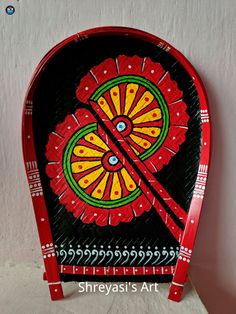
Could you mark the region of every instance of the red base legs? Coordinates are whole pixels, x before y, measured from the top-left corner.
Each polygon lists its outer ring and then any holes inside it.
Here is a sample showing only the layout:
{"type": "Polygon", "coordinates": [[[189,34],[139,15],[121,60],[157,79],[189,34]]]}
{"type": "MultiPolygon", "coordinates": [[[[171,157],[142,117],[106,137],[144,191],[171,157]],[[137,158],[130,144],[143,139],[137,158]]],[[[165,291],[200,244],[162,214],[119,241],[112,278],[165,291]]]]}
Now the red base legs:
{"type": "Polygon", "coordinates": [[[178,302],[181,300],[183,292],[184,285],[176,285],[176,284],[172,282],[170,286],[168,298],[169,299],[173,301],[178,302]]]}
{"type": "MultiPolygon", "coordinates": [[[[183,298],[182,297],[184,286],[184,284],[174,283],[176,282],[172,281],[171,286],[170,284],[168,299],[169,299],[176,302],[181,302],[179,301],[183,298]]],[[[188,273],[185,278],[185,282],[189,281],[188,280],[188,273]]]]}
{"type": "Polygon", "coordinates": [[[49,287],[50,294],[51,298],[51,300],[59,300],[64,298],[62,287],[61,283],[48,283],[49,287]]]}
{"type": "MultiPolygon", "coordinates": [[[[62,286],[60,282],[51,282],[49,283],[48,283],[51,299],[52,300],[59,300],[64,298],[62,287],[62,286]]],[[[44,281],[48,281],[46,272],[44,272],[43,275],[43,279],[44,281]]]]}

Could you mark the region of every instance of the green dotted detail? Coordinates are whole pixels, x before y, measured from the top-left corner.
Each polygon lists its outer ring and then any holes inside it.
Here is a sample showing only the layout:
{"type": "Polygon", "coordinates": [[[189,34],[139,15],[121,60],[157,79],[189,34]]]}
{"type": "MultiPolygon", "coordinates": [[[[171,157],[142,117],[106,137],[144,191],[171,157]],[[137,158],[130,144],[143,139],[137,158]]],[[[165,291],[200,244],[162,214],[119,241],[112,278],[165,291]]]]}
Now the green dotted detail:
{"type": "Polygon", "coordinates": [[[160,106],[161,111],[162,115],[163,124],[160,135],[158,137],[156,142],[147,150],[143,154],[139,155],[140,160],[145,160],[158,150],[163,143],[168,133],[169,127],[169,114],[168,107],[164,98],[159,89],[152,83],[148,80],[142,77],[130,75],[125,76],[121,76],[106,82],[97,89],[91,97],[91,100],[96,101],[108,90],[117,85],[123,83],[136,83],[143,86],[152,93],[158,102],[160,106]]]}
{"type": "Polygon", "coordinates": [[[137,188],[130,194],[120,199],[116,200],[108,200],[106,201],[97,199],[89,195],[79,186],[72,173],[71,161],[71,157],[73,153],[74,148],[79,140],[83,137],[89,133],[97,130],[97,123],[87,125],[74,134],[68,142],[63,157],[63,168],[66,179],[69,185],[76,194],[87,203],[93,206],[98,207],[109,209],[114,208],[125,205],[131,202],[137,198],[141,193],[141,189],[137,188]]]}

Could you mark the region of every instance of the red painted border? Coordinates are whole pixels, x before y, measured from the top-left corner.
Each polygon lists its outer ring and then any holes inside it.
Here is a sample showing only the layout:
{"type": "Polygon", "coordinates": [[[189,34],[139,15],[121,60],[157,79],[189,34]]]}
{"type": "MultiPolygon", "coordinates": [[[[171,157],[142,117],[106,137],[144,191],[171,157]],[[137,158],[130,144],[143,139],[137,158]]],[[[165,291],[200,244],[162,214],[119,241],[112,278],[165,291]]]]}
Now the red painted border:
{"type": "Polygon", "coordinates": [[[59,276],[60,270],[55,254],[49,221],[37,166],[32,127],[33,94],[43,70],[51,60],[59,51],[67,46],[70,42],[84,40],[89,37],[112,35],[119,35],[130,36],[144,40],[158,46],[169,53],[177,59],[188,72],[193,79],[199,96],[202,122],[202,148],[200,158],[200,163],[198,176],[193,195],[181,244],[180,254],[175,269],[172,284],[171,283],[169,298],[176,301],[180,300],[187,273],[196,235],[203,200],[208,170],[210,154],[210,120],[206,93],[202,82],[198,74],[188,60],[178,51],[162,39],[143,31],[124,27],[99,27],[78,33],[64,40],[49,51],[41,61],[37,67],[34,73],[28,88],[24,102],[22,121],[22,141],[24,160],[26,171],[31,193],[38,230],[43,253],[44,256],[49,257],[44,259],[46,274],[52,299],[59,299],[63,297],[62,289],[59,276]]]}
{"type": "MultiPolygon", "coordinates": [[[[62,274],[87,275],[91,275],[102,276],[107,275],[112,276],[137,275],[170,275],[174,273],[175,266],[155,266],[151,267],[141,266],[113,267],[91,266],[79,266],[63,265],[59,265],[58,271],[62,274]]],[[[119,280],[118,277],[117,280],[119,280]]]]}

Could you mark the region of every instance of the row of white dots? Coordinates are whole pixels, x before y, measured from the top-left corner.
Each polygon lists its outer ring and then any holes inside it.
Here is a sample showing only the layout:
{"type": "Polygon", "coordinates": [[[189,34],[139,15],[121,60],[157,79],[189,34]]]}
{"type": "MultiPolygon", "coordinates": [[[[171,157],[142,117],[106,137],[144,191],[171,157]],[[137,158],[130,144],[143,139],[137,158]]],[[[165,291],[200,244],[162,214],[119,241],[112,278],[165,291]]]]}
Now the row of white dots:
{"type": "Polygon", "coordinates": [[[205,186],[201,185],[195,185],[197,186],[195,187],[200,189],[205,190],[205,186]]]}
{"type": "Polygon", "coordinates": [[[43,244],[42,249],[48,248],[53,246],[53,243],[51,243],[49,244],[44,245],[43,244]]]}
{"type": "Polygon", "coordinates": [[[184,247],[185,246],[181,246],[181,249],[187,252],[192,253],[192,250],[184,247]]]}
{"type": "Polygon", "coordinates": [[[179,255],[179,259],[185,261],[189,263],[190,261],[191,260],[184,257],[180,256],[179,255]]]}
{"type": "Polygon", "coordinates": [[[193,198],[194,197],[202,199],[204,198],[204,196],[199,194],[193,194],[193,198]]]}
{"type": "Polygon", "coordinates": [[[31,175],[30,174],[29,179],[32,179],[39,178],[39,174],[34,174],[36,175],[31,175]]]}
{"type": "Polygon", "coordinates": [[[30,184],[30,188],[36,187],[40,187],[41,185],[41,183],[36,183],[34,184],[30,184]]]}
{"type": "MultiPolygon", "coordinates": [[[[130,248],[134,249],[138,249],[138,248],[142,249],[145,247],[141,246],[133,246],[130,248]]],[[[166,247],[162,247],[158,248],[156,245],[154,248],[156,250],[160,249],[161,250],[166,250],[166,247]]],[[[101,247],[99,248],[104,248],[104,245],[93,245],[94,248],[101,247]]],[[[58,247],[64,248],[65,245],[63,244],[59,245],[61,246],[55,245],[55,248],[59,248],[58,247]]],[[[170,247],[170,250],[179,250],[179,247],[173,248],[175,247],[170,247]]],[[[116,250],[117,249],[121,248],[119,246],[115,246],[116,250]]],[[[151,248],[151,246],[147,246],[147,249],[150,250],[151,248]]],[[[108,245],[107,248],[110,249],[111,247],[111,245],[108,245]]],[[[74,246],[70,244],[69,247],[71,248],[74,246]]],[[[129,247],[125,246],[124,245],[124,249],[126,249],[129,247]]],[[[82,245],[77,245],[78,248],[82,247],[80,246],[82,245]]],[[[85,245],[86,248],[90,247],[88,246],[90,245],[85,245]]]]}
{"type": "Polygon", "coordinates": [[[36,193],[32,193],[32,197],[38,196],[42,196],[43,194],[43,192],[38,192],[36,193]]]}
{"type": "Polygon", "coordinates": [[[48,257],[54,257],[55,255],[55,253],[50,254],[44,255],[43,254],[43,258],[46,259],[48,257]]]}

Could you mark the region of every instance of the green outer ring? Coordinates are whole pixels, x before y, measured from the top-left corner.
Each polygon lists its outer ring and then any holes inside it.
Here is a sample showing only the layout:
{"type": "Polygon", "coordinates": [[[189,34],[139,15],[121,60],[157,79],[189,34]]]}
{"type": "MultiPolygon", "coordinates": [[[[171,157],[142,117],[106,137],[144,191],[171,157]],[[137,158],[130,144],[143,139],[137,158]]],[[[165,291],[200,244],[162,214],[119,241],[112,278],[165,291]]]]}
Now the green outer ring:
{"type": "Polygon", "coordinates": [[[115,85],[128,82],[129,83],[137,83],[146,87],[157,99],[161,109],[162,114],[163,124],[160,135],[157,140],[149,149],[139,156],[140,160],[144,160],[151,156],[163,143],[167,135],[169,127],[169,116],[168,107],[164,98],[159,89],[152,83],[148,80],[142,77],[138,76],[128,75],[120,76],[108,81],[99,87],[94,93],[91,97],[91,100],[96,101],[101,97],[103,93],[115,86],[115,85]]]}
{"type": "MultiPolygon", "coordinates": [[[[142,193],[140,189],[136,188],[132,193],[118,200],[108,200],[106,201],[98,200],[85,193],[83,189],[79,187],[77,183],[72,174],[71,167],[71,156],[73,152],[74,147],[80,138],[93,131],[97,130],[97,123],[93,123],[84,127],[74,134],[70,139],[67,144],[63,157],[63,168],[66,179],[68,183],[75,193],[82,199],[87,203],[93,206],[104,208],[114,208],[125,205],[130,202],[136,199],[142,193]]],[[[148,80],[142,77],[136,76],[129,75],[125,76],[121,76],[113,79],[105,83],[99,87],[91,97],[91,100],[96,101],[99,99],[104,92],[118,84],[126,82],[131,83],[137,83],[146,87],[157,99],[161,109],[162,114],[163,124],[162,129],[157,141],[144,153],[139,156],[140,160],[144,160],[151,156],[163,143],[165,139],[168,132],[169,126],[169,114],[167,105],[165,100],[159,89],[152,83],[148,80]]]]}
{"type": "Polygon", "coordinates": [[[82,199],[87,203],[93,206],[105,208],[109,209],[110,208],[115,208],[126,204],[136,199],[141,193],[141,189],[137,188],[130,194],[118,200],[106,200],[108,201],[97,200],[84,192],[82,188],[81,189],[72,175],[71,166],[71,156],[73,152],[74,147],[80,138],[93,131],[97,130],[97,123],[93,123],[84,127],[77,132],[72,136],[68,142],[64,152],[63,159],[63,168],[66,179],[68,183],[74,192],[82,199]]]}

